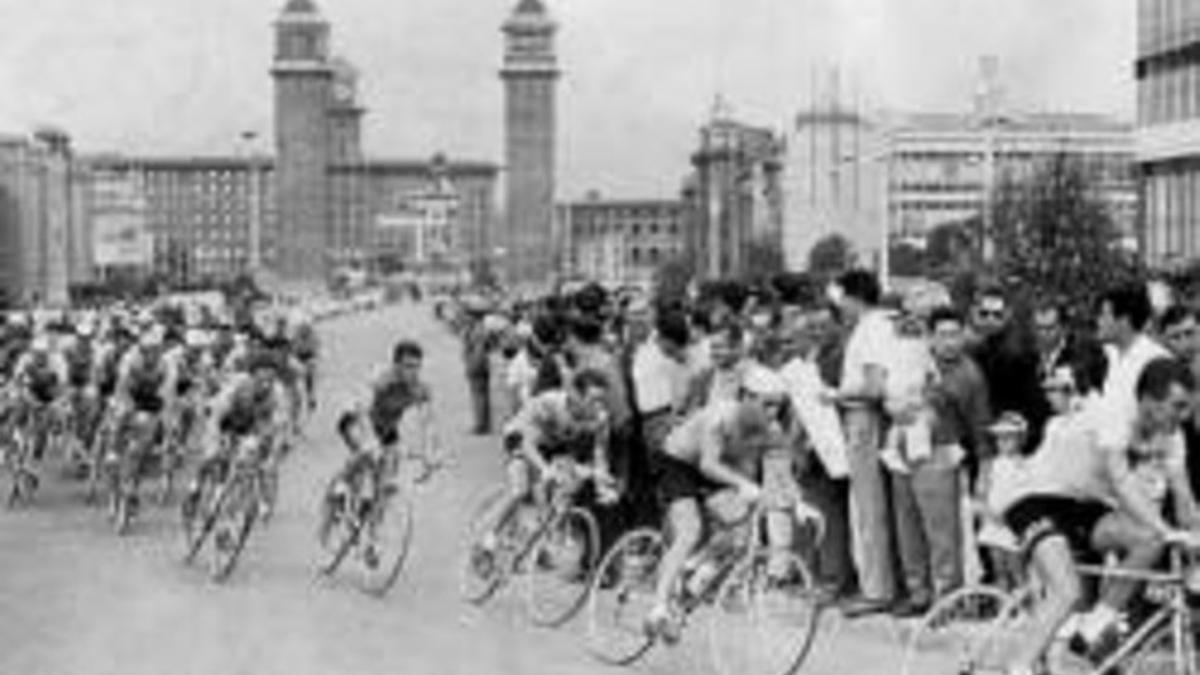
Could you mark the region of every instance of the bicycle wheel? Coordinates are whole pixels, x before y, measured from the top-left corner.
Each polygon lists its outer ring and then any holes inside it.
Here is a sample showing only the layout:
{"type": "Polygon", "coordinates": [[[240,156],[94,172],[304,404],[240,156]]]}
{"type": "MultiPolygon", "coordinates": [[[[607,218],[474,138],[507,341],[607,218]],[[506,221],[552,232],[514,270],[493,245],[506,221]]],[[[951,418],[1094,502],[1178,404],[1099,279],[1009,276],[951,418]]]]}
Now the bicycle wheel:
{"type": "Polygon", "coordinates": [[[1199,665],[1195,651],[1195,640],[1193,635],[1185,633],[1183,645],[1177,640],[1173,625],[1169,622],[1153,633],[1128,661],[1128,666],[1123,672],[1129,675],[1175,675],[1189,672],[1197,674],[1199,665]]]}
{"type": "Polygon", "coordinates": [[[362,587],[365,592],[378,597],[384,596],[396,583],[407,559],[411,544],[414,520],[414,509],[410,499],[397,492],[384,498],[382,504],[372,507],[373,512],[366,517],[374,519],[374,536],[364,552],[364,563],[365,573],[362,579],[362,587]]]}
{"type": "Polygon", "coordinates": [[[193,561],[214,528],[219,512],[220,504],[211,504],[215,498],[214,491],[218,488],[210,481],[204,481],[200,488],[200,493],[193,504],[189,505],[187,498],[181,504],[181,519],[185,540],[185,552],[184,563],[189,564],[193,561]]]}
{"type": "Polygon", "coordinates": [[[909,639],[901,671],[902,675],[934,675],[941,673],[960,675],[970,675],[974,673],[1003,673],[1006,666],[1006,658],[1011,652],[1012,644],[1005,644],[1011,632],[1006,630],[1013,611],[1010,595],[996,587],[976,586],[957,590],[938,601],[921,620],[909,639]]]}
{"type": "Polygon", "coordinates": [[[212,535],[214,539],[213,552],[210,574],[215,582],[224,582],[231,575],[245,546],[257,517],[259,505],[247,478],[235,478],[236,483],[221,505],[212,535]]]}
{"type": "MultiPolygon", "coordinates": [[[[327,533],[322,533],[321,542],[325,557],[319,567],[320,573],[328,577],[334,574],[349,553],[357,543],[361,528],[361,523],[346,513],[348,498],[344,496],[342,503],[337,506],[338,512],[331,514],[322,513],[321,518],[331,518],[327,533]]],[[[334,508],[329,505],[330,498],[326,495],[320,508],[325,509],[334,508]]]]}
{"type": "Polygon", "coordinates": [[[460,594],[465,601],[481,606],[491,598],[503,582],[507,573],[498,545],[489,547],[485,543],[486,539],[499,539],[504,523],[496,523],[497,511],[507,494],[506,488],[498,488],[486,494],[472,510],[468,523],[460,573],[460,594]]]}
{"type": "Polygon", "coordinates": [[[545,527],[529,552],[524,566],[526,604],[532,621],[537,625],[545,627],[557,627],[567,622],[580,610],[588,595],[588,576],[595,568],[599,545],[599,528],[595,517],[587,510],[571,506],[545,527]]]}
{"type": "Polygon", "coordinates": [[[654,639],[645,629],[644,620],[654,603],[654,597],[662,557],[667,548],[662,533],[646,528],[632,531],[623,536],[605,556],[593,574],[588,594],[586,639],[588,651],[602,662],[613,665],[629,665],[641,658],[654,645],[654,639]]]}
{"type": "Polygon", "coordinates": [[[760,549],[738,561],[718,589],[713,609],[709,616],[709,644],[714,664],[721,675],[790,675],[799,669],[810,651],[819,623],[821,608],[811,575],[803,560],[795,552],[760,549]]]}

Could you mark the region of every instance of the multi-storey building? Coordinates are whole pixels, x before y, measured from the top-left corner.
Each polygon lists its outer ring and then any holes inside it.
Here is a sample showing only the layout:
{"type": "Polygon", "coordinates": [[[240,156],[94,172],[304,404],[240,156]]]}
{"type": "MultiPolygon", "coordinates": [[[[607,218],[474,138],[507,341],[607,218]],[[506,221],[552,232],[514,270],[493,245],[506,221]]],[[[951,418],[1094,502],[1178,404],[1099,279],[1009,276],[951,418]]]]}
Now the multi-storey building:
{"type": "Polygon", "coordinates": [[[1063,154],[1085,170],[1097,196],[1106,203],[1120,234],[1133,246],[1138,198],[1133,171],[1135,143],[1132,125],[1098,114],[1020,112],[1005,108],[993,60],[985,60],[984,74],[974,111],[961,113],[862,113],[834,103],[798,114],[788,144],[786,249],[789,266],[803,265],[815,240],[836,232],[848,237],[862,260],[882,261],[883,242],[903,239],[922,246],[927,234],[939,225],[965,221],[985,214],[998,186],[1027,178],[1054,158],[1063,154]]]}
{"type": "Polygon", "coordinates": [[[86,224],[79,222],[73,204],[71,177],[74,170],[69,140],[64,132],[47,128],[38,131],[33,138],[14,136],[0,138],[0,289],[5,303],[41,303],[60,306],[68,302],[69,284],[85,280],[77,276],[86,273],[79,260],[88,253],[82,246],[86,233],[86,224]]]}
{"type": "Polygon", "coordinates": [[[1138,157],[1142,214],[1139,231],[1140,250],[1147,261],[1155,264],[1192,259],[1200,256],[1200,0],[1139,0],[1136,62],[1138,113],[1138,157]]]}
{"type": "Polygon", "coordinates": [[[572,275],[599,282],[611,287],[634,286],[649,289],[661,264],[683,255],[687,242],[684,204],[677,200],[605,200],[593,192],[583,200],[558,205],[559,227],[565,238],[567,271],[572,275]]]}
{"type": "Polygon", "coordinates": [[[753,127],[734,121],[718,109],[712,121],[700,130],[700,147],[692,156],[693,171],[684,188],[687,247],[696,264],[697,273],[702,278],[738,277],[751,273],[755,260],[755,250],[778,250],[782,244],[783,220],[783,194],[781,176],[783,165],[783,144],[772,130],[753,127]]]}

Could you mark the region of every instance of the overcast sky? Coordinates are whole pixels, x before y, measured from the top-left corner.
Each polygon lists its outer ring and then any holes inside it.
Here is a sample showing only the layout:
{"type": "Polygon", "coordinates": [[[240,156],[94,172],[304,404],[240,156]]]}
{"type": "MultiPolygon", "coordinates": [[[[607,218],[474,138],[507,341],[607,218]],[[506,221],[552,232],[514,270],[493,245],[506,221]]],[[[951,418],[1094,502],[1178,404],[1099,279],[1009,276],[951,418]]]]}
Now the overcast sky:
{"type": "MultiPolygon", "coordinates": [[[[546,0],[561,25],[560,52],[565,75],[560,92],[560,197],[575,197],[592,186],[614,196],[671,196],[687,169],[688,156],[717,91],[722,92],[740,118],[778,128],[811,99],[813,70],[840,65],[847,93],[855,81],[864,99],[893,108],[954,110],[968,107],[980,54],[998,54],[1013,103],[1030,109],[1104,111],[1132,119],[1135,4],[1132,0],[546,0]]],[[[66,127],[81,150],[196,154],[232,152],[240,130],[271,131],[270,25],[285,0],[0,0],[0,130],[19,133],[45,122],[66,127]]],[[[496,76],[502,47],[498,26],[517,0],[317,0],[334,26],[335,48],[362,68],[365,103],[372,109],[367,124],[367,152],[374,156],[424,158],[441,149],[454,156],[498,161],[501,156],[501,86],[496,76]]]]}

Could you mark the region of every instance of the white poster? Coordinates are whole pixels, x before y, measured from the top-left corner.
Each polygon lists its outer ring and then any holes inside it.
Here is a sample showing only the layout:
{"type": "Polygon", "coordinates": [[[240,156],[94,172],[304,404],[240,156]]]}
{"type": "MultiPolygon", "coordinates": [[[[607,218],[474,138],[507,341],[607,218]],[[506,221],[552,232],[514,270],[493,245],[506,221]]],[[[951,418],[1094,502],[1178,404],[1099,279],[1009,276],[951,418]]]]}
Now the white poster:
{"type": "Polygon", "coordinates": [[[147,230],[144,215],[136,213],[117,213],[95,214],[93,222],[94,252],[96,264],[100,266],[137,266],[150,264],[152,255],[152,240],[147,230]]]}

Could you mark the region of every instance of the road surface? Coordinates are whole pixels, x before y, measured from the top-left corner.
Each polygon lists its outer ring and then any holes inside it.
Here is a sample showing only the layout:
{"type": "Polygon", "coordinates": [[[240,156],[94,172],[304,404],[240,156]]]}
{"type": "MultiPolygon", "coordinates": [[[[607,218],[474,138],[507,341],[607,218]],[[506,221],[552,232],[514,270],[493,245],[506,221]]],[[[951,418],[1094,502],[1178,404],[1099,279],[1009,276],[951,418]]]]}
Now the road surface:
{"type": "MultiPolygon", "coordinates": [[[[0,511],[0,675],[486,675],[587,675],[623,672],[597,663],[582,650],[580,620],[558,630],[537,629],[527,623],[514,593],[503,594],[482,610],[465,605],[456,596],[462,517],[479,493],[502,479],[495,439],[469,436],[469,403],[456,340],[432,319],[427,306],[406,306],[334,320],[321,329],[327,350],[319,413],[309,425],[308,439],[284,468],[278,514],[267,529],[256,532],[235,574],[227,585],[213,586],[201,569],[183,567],[176,509],[150,508],[127,538],[115,537],[100,511],[83,505],[80,486],[55,477],[45,482],[37,504],[21,511],[0,511]],[[321,580],[314,575],[316,502],[324,483],[344,454],[332,435],[332,409],[362,388],[369,373],[386,361],[392,342],[407,334],[427,345],[426,374],[434,389],[443,432],[458,456],[454,467],[421,491],[412,554],[396,588],[383,600],[361,594],[346,579],[321,580]]],[[[841,628],[829,619],[803,672],[818,675],[896,673],[900,656],[890,622],[876,619],[841,628]]],[[[677,647],[655,652],[630,672],[652,675],[711,673],[701,630],[677,647]]]]}

